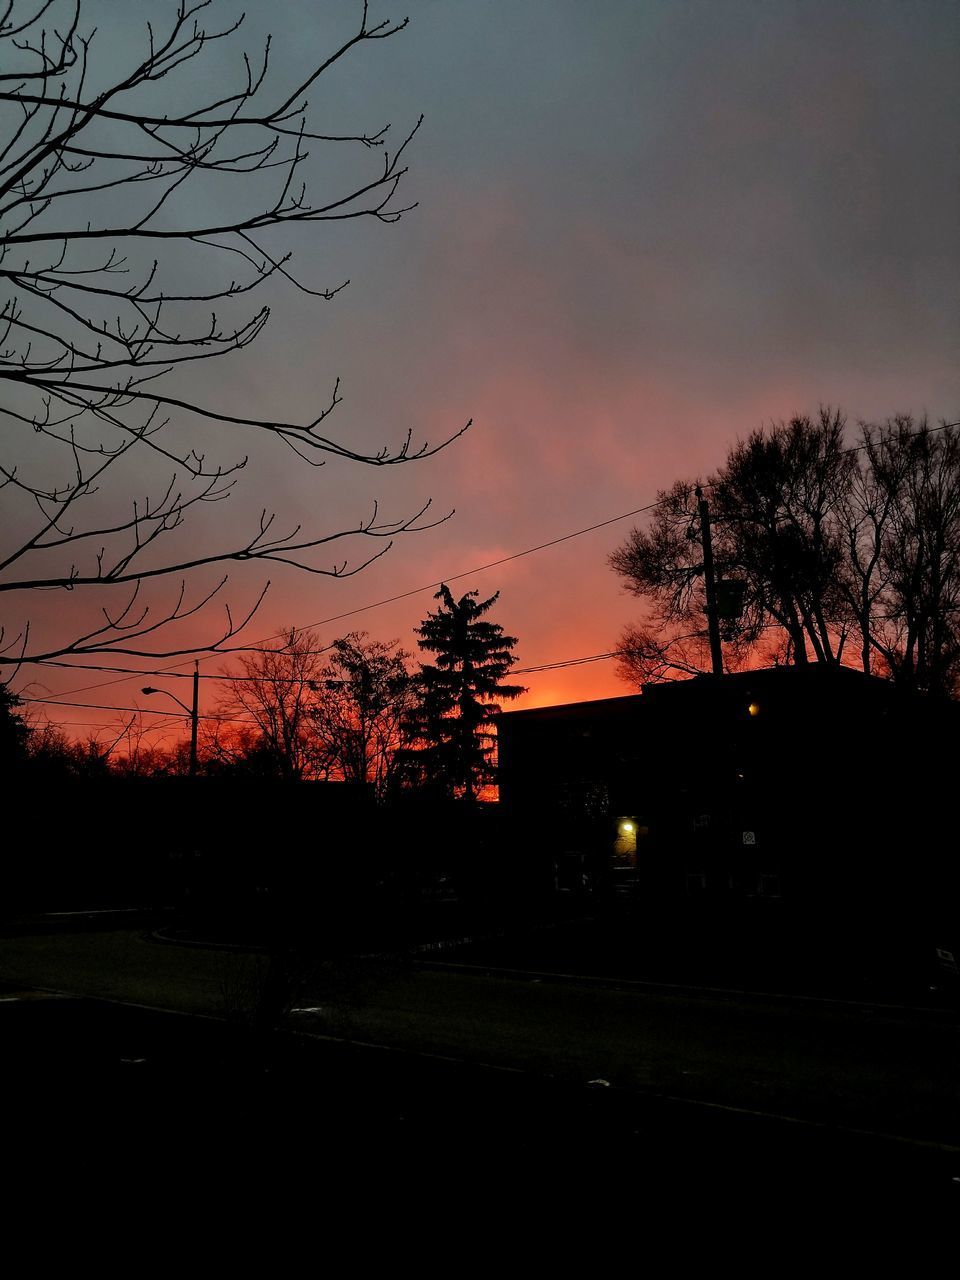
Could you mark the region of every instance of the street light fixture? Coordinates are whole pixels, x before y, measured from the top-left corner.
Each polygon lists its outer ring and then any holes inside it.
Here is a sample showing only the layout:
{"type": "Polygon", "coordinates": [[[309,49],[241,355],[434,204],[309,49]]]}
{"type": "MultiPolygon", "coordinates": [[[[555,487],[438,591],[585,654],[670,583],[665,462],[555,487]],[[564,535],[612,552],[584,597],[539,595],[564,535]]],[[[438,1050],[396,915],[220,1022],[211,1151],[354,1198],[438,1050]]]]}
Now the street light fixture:
{"type": "Polygon", "coordinates": [[[144,695],[165,694],[178,704],[187,714],[190,720],[191,728],[191,738],[189,768],[189,776],[195,779],[197,772],[197,747],[199,714],[198,710],[199,700],[199,664],[196,660],[193,678],[193,686],[192,707],[188,707],[175,695],[167,691],[148,686],[141,689],[144,695]]]}

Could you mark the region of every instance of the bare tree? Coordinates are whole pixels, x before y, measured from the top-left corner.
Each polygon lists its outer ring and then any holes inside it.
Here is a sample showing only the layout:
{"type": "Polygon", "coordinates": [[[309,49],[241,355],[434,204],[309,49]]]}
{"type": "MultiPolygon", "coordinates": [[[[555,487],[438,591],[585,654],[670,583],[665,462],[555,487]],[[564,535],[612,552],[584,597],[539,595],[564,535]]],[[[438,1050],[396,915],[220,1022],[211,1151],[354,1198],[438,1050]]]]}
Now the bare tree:
{"type": "Polygon", "coordinates": [[[311,711],[317,736],[325,749],[332,775],[343,780],[371,785],[378,796],[382,797],[392,777],[395,756],[402,743],[402,723],[415,704],[413,681],[406,665],[410,655],[399,647],[399,641],[371,641],[364,632],[354,632],[334,642],[322,671],[315,702],[311,711]]]}
{"type": "Polygon", "coordinates": [[[844,415],[822,408],[816,421],[804,415],[750,436],[731,450],[726,463],[712,483],[719,538],[717,554],[746,586],[745,602],[754,630],[772,619],[789,637],[793,662],[804,665],[809,659],[830,664],[839,661],[844,641],[838,580],[844,556],[836,517],[854,462],[844,445],[844,415]]]}
{"type": "MultiPolygon", "coordinates": [[[[779,629],[787,639],[786,656],[795,663],[840,661],[846,632],[846,602],[839,583],[845,550],[838,516],[855,463],[843,444],[844,416],[822,408],[816,421],[804,414],[752,434],[732,447],[722,468],[704,483],[709,492],[714,556],[720,589],[726,582],[736,587],[736,606],[726,615],[727,669],[740,667],[771,629],[779,629]]],[[[652,613],[648,625],[628,628],[620,642],[621,673],[629,680],[673,678],[706,670],[704,560],[695,483],[681,481],[661,494],[649,530],[633,530],[624,545],[610,556],[611,567],[623,577],[628,590],[647,602],[652,613]]]]}
{"type": "Polygon", "coordinates": [[[885,653],[889,646],[877,638],[883,629],[884,599],[887,588],[885,569],[885,548],[888,544],[905,479],[908,456],[904,449],[892,447],[892,430],[905,441],[911,429],[909,419],[897,418],[895,428],[876,429],[861,423],[861,446],[857,463],[850,471],[849,484],[839,503],[839,517],[845,551],[843,571],[839,580],[852,623],[860,637],[861,668],[868,674],[872,672],[875,651],[883,655],[887,673],[891,667],[885,653]]]}
{"type": "Polygon", "coordinates": [[[290,629],[286,643],[280,648],[262,648],[237,656],[237,669],[229,672],[217,710],[228,726],[227,733],[217,724],[206,745],[206,755],[234,763],[253,759],[264,772],[289,780],[327,777],[329,770],[329,750],[316,730],[313,711],[324,674],[325,653],[317,633],[310,630],[297,631],[290,629]],[[239,735],[231,722],[239,722],[239,735]]]}
{"type": "Polygon", "coordinates": [[[46,720],[31,720],[28,725],[29,732],[26,743],[26,765],[31,774],[58,777],[76,776],[83,777],[106,777],[113,771],[115,751],[127,733],[129,728],[126,721],[119,725],[104,726],[87,734],[82,740],[72,739],[58,726],[46,720]]]}
{"type": "MultiPolygon", "coordinates": [[[[646,619],[626,626],[616,647],[619,677],[635,685],[702,674],[711,671],[711,656],[707,633],[703,551],[695,482],[680,481],[658,495],[657,510],[647,529],[633,528],[625,541],[609,558],[610,566],[622,577],[626,589],[646,605],[646,619]]],[[[737,669],[747,658],[763,627],[765,614],[756,599],[744,599],[736,619],[730,618],[724,625],[726,669],[737,669]]],[[[727,574],[737,574],[732,549],[715,529],[718,571],[727,574]]]]}
{"type": "Polygon", "coordinates": [[[707,635],[702,631],[680,635],[675,629],[665,632],[653,626],[634,623],[624,628],[616,647],[618,676],[626,682],[640,688],[645,684],[704,674],[711,670],[711,657],[707,635]]]}
{"type": "MultiPolygon", "coordinates": [[[[731,448],[724,466],[704,483],[710,496],[714,559],[721,582],[736,585],[737,601],[724,627],[729,670],[742,665],[771,628],[786,635],[790,662],[839,662],[844,645],[846,605],[839,585],[844,552],[838,515],[854,463],[843,443],[844,416],[822,408],[816,421],[804,414],[754,433],[731,448]]],[[[631,592],[647,602],[651,615],[647,624],[626,629],[619,645],[621,675],[631,681],[671,678],[707,670],[703,550],[694,482],[680,481],[661,494],[649,530],[634,529],[609,561],[631,592]]]]}
{"type": "MultiPolygon", "coordinates": [[[[840,663],[848,634],[860,634],[860,664],[867,674],[878,669],[905,687],[940,694],[954,692],[960,681],[960,430],[947,422],[935,428],[901,415],[876,428],[862,423],[858,445],[844,445],[844,415],[822,408],[816,421],[803,415],[737,442],[718,473],[709,479],[715,561],[721,574],[737,585],[737,617],[725,627],[727,669],[737,669],[772,645],[778,661],[840,663]]],[[[693,483],[681,481],[662,493],[648,529],[634,529],[609,561],[629,591],[647,603],[648,619],[625,629],[619,643],[620,674],[633,684],[707,671],[702,551],[693,483]]]]}
{"type": "MultiPolygon", "coordinates": [[[[0,545],[0,587],[9,605],[0,636],[0,663],[8,668],[78,655],[171,656],[197,650],[168,629],[195,615],[223,591],[228,564],[258,560],[340,578],[359,572],[399,534],[432,527],[427,504],[412,515],[384,518],[375,502],[349,527],[331,531],[288,526],[263,509],[245,534],[199,548],[174,535],[191,515],[233,496],[247,458],[214,456],[208,435],[245,428],[312,468],[330,460],[382,468],[430,457],[462,432],[436,445],[415,442],[408,429],[393,448],[354,449],[329,434],[328,419],[341,399],[338,381],[323,405],[305,422],[246,416],[179,389],[188,366],[245,352],[265,329],[271,309],[251,301],[271,281],[326,301],[347,282],[316,287],[295,276],[289,250],[278,251],[268,232],[348,219],[394,222],[412,206],[397,202],[406,149],[419,121],[391,148],[387,126],[345,134],[321,133],[310,121],[308,96],[321,77],[371,43],[394,37],[407,23],[371,20],[366,0],[358,0],[356,29],[293,84],[274,85],[269,39],[257,56],[238,50],[236,82],[223,84],[212,46],[228,48],[244,19],[214,25],[215,0],[181,0],[176,8],[157,0],[155,20],[145,21],[140,53],[102,56],[104,31],[95,36],[88,0],[0,0],[0,368],[4,397],[0,485],[7,501],[5,545],[0,545]],[[95,591],[100,611],[80,635],[41,637],[35,618],[38,592],[95,591]],[[355,150],[358,159],[339,189],[310,197],[308,156],[317,149],[355,150]],[[373,552],[324,554],[353,541],[375,545],[373,552]],[[220,566],[216,580],[196,576],[204,566],[220,566]]],[[[203,649],[227,648],[262,600],[262,592],[236,616],[229,611],[203,649]]]]}
{"type": "Polygon", "coordinates": [[[848,506],[846,530],[849,547],[847,593],[861,633],[865,668],[869,670],[870,652],[878,654],[885,668],[904,686],[936,694],[955,692],[960,678],[960,430],[948,424],[932,431],[925,419],[916,424],[907,416],[898,416],[880,427],[862,427],[863,462],[848,506]]]}
{"type": "Polygon", "coordinates": [[[142,713],[138,712],[127,716],[122,722],[122,728],[109,757],[110,770],[115,776],[138,777],[187,776],[189,767],[189,751],[187,743],[179,742],[166,746],[163,739],[175,724],[162,718],[146,724],[142,713]]]}

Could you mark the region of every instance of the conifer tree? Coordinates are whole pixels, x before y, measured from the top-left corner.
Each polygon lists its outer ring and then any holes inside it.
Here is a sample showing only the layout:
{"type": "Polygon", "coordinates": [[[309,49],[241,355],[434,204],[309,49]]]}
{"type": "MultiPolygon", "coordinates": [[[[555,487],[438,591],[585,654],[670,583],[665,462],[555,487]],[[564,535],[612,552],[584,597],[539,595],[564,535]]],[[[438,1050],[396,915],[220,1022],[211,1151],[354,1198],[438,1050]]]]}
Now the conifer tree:
{"type": "Polygon", "coordinates": [[[26,756],[27,746],[30,736],[30,728],[23,718],[20,709],[22,705],[21,699],[10,691],[7,685],[0,683],[0,764],[6,770],[23,763],[26,756]]]}
{"type": "Polygon", "coordinates": [[[505,634],[501,626],[484,618],[499,597],[499,592],[482,602],[477,591],[469,592],[456,601],[443,583],[435,598],[442,602],[438,611],[429,615],[417,630],[419,649],[436,656],[434,663],[421,663],[419,705],[407,720],[408,749],[404,752],[408,776],[439,787],[445,794],[474,802],[485,784],[493,780],[495,770],[491,760],[495,735],[492,723],[500,710],[500,700],[513,700],[526,691],[522,686],[503,683],[516,659],[511,652],[517,639],[505,634]]]}

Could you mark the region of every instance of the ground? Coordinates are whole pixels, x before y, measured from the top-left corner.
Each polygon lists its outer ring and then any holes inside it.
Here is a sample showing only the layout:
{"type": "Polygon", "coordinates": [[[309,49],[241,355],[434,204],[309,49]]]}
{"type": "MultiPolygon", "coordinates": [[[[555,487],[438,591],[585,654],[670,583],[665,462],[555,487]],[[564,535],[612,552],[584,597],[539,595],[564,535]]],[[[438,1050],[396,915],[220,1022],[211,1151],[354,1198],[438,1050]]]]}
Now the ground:
{"type": "MultiPolygon", "coordinates": [[[[100,1125],[135,1119],[141,1135],[169,1113],[182,1141],[217,1126],[239,1127],[250,1149],[279,1160],[290,1141],[319,1143],[339,1161],[364,1153],[388,1163],[430,1168],[464,1157],[480,1163],[507,1159],[511,1169],[581,1182],[589,1170],[627,1168],[632,1181],[683,1186],[740,1179],[750,1186],[815,1177],[818,1185],[845,1185],[853,1178],[884,1186],[960,1187],[960,1110],[957,1089],[960,1031],[955,1008],[736,991],[576,975],[497,973],[464,964],[482,958],[479,943],[450,963],[435,950],[404,958],[379,958],[321,974],[313,993],[305,990],[281,1033],[258,1033],[225,1016],[237,1013],[237,998],[263,961],[254,953],[164,942],[150,928],[91,928],[24,933],[0,940],[7,1096],[44,1090],[46,1098],[98,1098],[100,1125]],[[40,988],[73,993],[79,1000],[40,996],[40,988]]],[[[484,942],[503,959],[507,942],[484,942]]]]}

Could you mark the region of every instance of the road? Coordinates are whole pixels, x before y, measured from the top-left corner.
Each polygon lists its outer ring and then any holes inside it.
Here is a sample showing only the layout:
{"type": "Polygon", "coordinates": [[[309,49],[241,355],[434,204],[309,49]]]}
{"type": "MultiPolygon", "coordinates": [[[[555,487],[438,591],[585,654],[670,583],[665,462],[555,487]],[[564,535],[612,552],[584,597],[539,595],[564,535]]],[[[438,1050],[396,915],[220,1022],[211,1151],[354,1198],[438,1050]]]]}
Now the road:
{"type": "MultiPolygon", "coordinates": [[[[960,1020],[950,1012],[926,1013],[879,1006],[750,995],[609,988],[585,984],[487,976],[475,971],[371,964],[325,976],[306,997],[291,1023],[306,1031],[582,1083],[592,1081],[657,1097],[887,1135],[913,1143],[960,1147],[960,1020]]],[[[169,1009],[222,1016],[257,979],[255,957],[160,943],[135,930],[114,930],[0,938],[0,980],[10,986],[39,987],[169,1009]]]]}

